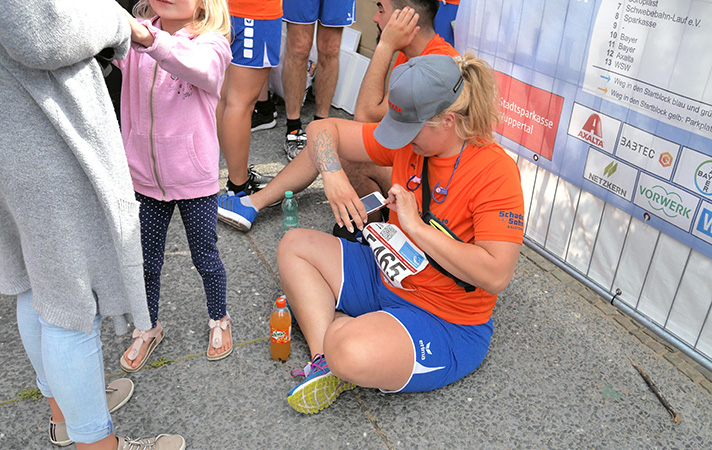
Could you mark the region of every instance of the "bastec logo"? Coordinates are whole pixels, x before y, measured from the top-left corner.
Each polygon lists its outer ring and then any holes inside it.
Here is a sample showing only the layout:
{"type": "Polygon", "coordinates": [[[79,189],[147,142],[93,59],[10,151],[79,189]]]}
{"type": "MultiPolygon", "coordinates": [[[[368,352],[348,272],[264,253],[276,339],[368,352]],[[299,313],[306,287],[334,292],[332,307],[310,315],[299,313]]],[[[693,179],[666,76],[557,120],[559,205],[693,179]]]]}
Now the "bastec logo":
{"type": "Polygon", "coordinates": [[[601,120],[598,114],[591,114],[579,132],[578,137],[598,147],[603,148],[604,144],[602,131],[601,120]]]}
{"type": "Polygon", "coordinates": [[[669,152],[665,152],[660,155],[659,160],[660,164],[664,167],[669,167],[672,163],[674,158],[673,157],[669,152]]]}

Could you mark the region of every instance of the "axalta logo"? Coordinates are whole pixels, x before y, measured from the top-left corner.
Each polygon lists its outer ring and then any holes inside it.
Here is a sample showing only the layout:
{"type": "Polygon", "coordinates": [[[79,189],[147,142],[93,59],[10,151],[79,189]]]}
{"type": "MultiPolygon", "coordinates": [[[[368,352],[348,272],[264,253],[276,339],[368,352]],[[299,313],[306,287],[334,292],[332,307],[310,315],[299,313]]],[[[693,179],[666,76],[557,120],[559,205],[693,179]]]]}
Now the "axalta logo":
{"type": "Polygon", "coordinates": [[[680,195],[674,192],[668,192],[664,187],[657,185],[650,188],[639,186],[639,193],[646,198],[651,208],[657,211],[661,211],[668,217],[672,218],[680,216],[690,219],[691,209],[686,207],[682,204],[682,199],[680,195]]]}
{"type": "Polygon", "coordinates": [[[402,112],[401,108],[394,104],[389,100],[388,103],[389,107],[394,110],[398,112],[402,112]]]}
{"type": "Polygon", "coordinates": [[[602,132],[601,119],[596,113],[590,115],[587,121],[586,121],[578,135],[578,137],[598,147],[603,148],[604,144],[602,132]]]}

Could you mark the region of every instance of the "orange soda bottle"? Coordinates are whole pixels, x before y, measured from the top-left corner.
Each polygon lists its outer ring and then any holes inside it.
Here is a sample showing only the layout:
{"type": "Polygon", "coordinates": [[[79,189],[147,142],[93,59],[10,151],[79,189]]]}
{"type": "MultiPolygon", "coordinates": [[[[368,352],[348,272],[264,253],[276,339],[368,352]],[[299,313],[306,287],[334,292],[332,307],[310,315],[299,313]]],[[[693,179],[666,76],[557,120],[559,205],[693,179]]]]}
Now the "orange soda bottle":
{"type": "Polygon", "coordinates": [[[275,301],[275,308],[270,317],[270,351],[272,359],[286,361],[290,355],[291,349],[291,315],[287,305],[286,297],[282,296],[275,301]]]}

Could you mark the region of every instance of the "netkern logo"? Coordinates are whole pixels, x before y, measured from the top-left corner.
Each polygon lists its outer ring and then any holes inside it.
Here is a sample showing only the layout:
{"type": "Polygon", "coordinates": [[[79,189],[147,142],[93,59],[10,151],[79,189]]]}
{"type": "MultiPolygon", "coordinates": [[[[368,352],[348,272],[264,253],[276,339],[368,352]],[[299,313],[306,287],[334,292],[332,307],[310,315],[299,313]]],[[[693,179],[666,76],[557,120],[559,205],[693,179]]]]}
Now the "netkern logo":
{"type": "Polygon", "coordinates": [[[601,118],[595,113],[590,115],[587,121],[586,121],[578,135],[578,137],[600,148],[604,147],[603,135],[602,133],[601,118]]]}
{"type": "Polygon", "coordinates": [[[614,161],[613,161],[606,166],[604,170],[604,174],[607,178],[611,176],[616,172],[618,167],[618,163],[614,161]]]}

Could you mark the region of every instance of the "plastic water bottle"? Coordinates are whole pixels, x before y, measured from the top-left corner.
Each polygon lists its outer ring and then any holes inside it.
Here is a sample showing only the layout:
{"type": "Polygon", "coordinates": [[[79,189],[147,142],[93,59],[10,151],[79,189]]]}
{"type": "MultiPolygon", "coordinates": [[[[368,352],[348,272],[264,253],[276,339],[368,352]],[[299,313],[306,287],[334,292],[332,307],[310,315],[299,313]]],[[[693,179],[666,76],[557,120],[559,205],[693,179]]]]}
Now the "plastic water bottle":
{"type": "Polygon", "coordinates": [[[286,361],[291,353],[291,315],[287,305],[286,298],[283,295],[276,300],[275,308],[270,317],[270,351],[272,359],[286,361]]]}
{"type": "Polygon", "coordinates": [[[283,227],[284,233],[294,228],[299,227],[298,214],[297,216],[298,209],[298,205],[296,200],[293,196],[293,191],[285,191],[285,198],[282,203],[281,207],[283,212],[283,227]]]}

